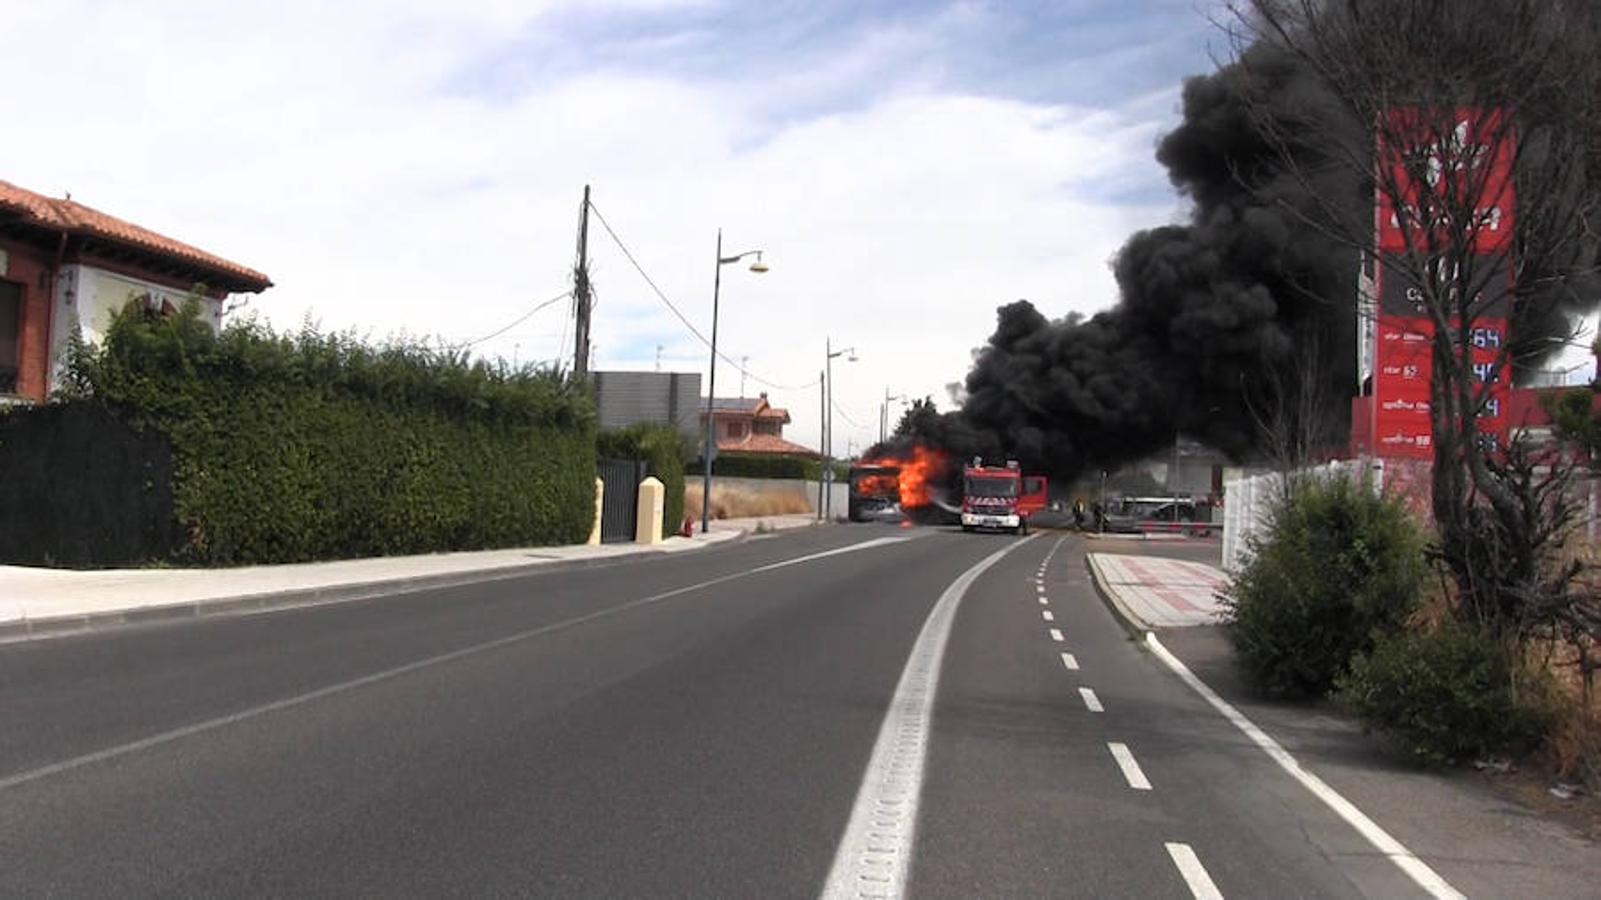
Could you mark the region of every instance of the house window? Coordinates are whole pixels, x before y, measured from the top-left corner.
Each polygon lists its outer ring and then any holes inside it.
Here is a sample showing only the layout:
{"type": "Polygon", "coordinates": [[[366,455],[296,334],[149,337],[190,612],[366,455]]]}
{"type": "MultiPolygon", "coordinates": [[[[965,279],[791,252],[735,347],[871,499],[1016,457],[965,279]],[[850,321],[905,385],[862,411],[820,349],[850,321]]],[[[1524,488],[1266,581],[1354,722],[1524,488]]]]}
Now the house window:
{"type": "Polygon", "coordinates": [[[19,374],[22,301],[21,285],[12,282],[0,281],[0,395],[16,394],[19,374]]]}
{"type": "Polygon", "coordinates": [[[727,423],[727,437],[733,439],[744,438],[746,435],[746,423],[737,421],[727,423]]]}

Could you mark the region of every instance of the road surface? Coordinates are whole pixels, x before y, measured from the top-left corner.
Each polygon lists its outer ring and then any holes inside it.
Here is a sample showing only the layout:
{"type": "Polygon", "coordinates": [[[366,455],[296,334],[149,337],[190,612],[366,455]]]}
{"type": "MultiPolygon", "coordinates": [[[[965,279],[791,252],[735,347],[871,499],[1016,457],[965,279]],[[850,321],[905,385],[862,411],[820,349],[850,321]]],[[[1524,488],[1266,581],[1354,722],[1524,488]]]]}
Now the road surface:
{"type": "Polygon", "coordinates": [[[1091,590],[1079,539],[1047,534],[1026,539],[865,526],[824,528],[698,553],[361,602],[135,628],[0,647],[0,895],[724,896],[817,897],[821,891],[937,897],[1020,896],[1426,897],[1423,889],[1134,641],[1091,590]]]}

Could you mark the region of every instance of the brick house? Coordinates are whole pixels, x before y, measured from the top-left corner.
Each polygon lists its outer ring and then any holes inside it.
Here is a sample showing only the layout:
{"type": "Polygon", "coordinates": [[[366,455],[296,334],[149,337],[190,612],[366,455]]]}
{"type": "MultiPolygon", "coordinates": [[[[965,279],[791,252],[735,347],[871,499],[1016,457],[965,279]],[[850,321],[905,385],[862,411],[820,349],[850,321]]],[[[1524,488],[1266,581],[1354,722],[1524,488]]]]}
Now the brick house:
{"type": "Polygon", "coordinates": [[[0,181],[0,401],[43,401],[54,387],[73,327],[92,343],[100,340],[114,313],[135,300],[170,313],[191,296],[199,297],[206,321],[219,329],[229,295],[262,292],[273,284],[266,275],[73,201],[48,197],[0,181]]]}
{"type": "MultiPolygon", "coordinates": [[[[815,459],[820,457],[818,452],[783,438],[783,429],[791,420],[788,410],[771,406],[766,392],[755,398],[715,398],[711,405],[718,453],[765,454],[795,456],[815,459]]],[[[701,403],[701,427],[705,428],[706,406],[704,398],[701,403]]]]}

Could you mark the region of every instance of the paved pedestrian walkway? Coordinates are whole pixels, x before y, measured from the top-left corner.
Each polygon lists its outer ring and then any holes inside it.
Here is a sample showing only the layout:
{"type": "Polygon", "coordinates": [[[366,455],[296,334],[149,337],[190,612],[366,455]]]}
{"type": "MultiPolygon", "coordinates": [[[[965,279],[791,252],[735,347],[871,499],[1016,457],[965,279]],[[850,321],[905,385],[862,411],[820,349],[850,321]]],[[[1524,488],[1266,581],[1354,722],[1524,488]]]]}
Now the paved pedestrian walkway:
{"type": "Polygon", "coordinates": [[[1224,574],[1214,567],[1188,560],[1092,552],[1088,557],[1090,568],[1099,585],[1118,608],[1145,628],[1167,628],[1217,624],[1222,614],[1217,595],[1226,583],[1224,574]]]}
{"type": "Polygon", "coordinates": [[[0,565],[0,639],[121,622],[361,598],[412,589],[449,586],[488,578],[508,577],[549,567],[600,564],[640,555],[682,552],[734,540],[754,531],[794,528],[816,522],[810,517],[786,517],[714,521],[711,533],[669,538],[659,545],[645,546],[630,543],[526,548],[403,556],[278,565],[202,569],[170,568],[75,570],[0,565]]]}

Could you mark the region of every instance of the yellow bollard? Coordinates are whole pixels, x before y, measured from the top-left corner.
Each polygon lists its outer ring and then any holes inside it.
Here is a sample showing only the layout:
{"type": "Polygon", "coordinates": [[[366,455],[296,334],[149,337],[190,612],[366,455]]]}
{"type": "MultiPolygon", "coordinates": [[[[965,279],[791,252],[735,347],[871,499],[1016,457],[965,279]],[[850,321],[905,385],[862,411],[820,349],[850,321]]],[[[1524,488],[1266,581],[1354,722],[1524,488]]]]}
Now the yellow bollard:
{"type": "Polygon", "coordinates": [[[587,544],[591,546],[598,546],[601,542],[601,528],[603,511],[604,483],[600,477],[595,478],[594,519],[591,532],[587,544]]]}
{"type": "Polygon", "coordinates": [[[650,545],[662,543],[662,525],[664,516],[665,488],[662,482],[653,477],[647,477],[639,486],[636,526],[636,543],[650,545]]]}

